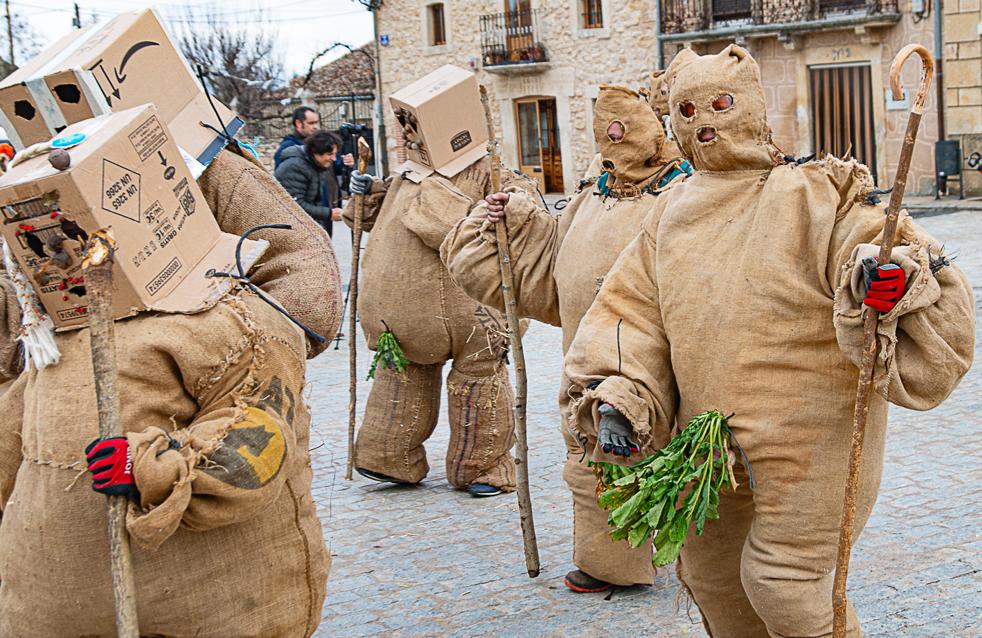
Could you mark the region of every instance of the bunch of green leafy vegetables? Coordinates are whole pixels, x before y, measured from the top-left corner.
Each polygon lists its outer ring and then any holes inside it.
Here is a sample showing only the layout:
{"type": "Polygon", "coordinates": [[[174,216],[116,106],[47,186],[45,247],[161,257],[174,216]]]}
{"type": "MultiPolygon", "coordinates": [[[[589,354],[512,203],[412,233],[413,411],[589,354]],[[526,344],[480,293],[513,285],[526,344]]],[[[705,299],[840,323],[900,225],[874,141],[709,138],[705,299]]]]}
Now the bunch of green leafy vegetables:
{"type": "Polygon", "coordinates": [[[393,370],[397,372],[401,372],[405,370],[408,365],[408,360],[405,356],[394,335],[395,334],[387,330],[382,332],[377,341],[375,353],[371,363],[368,375],[368,379],[374,379],[379,365],[393,370]]]}
{"type": "Polygon", "coordinates": [[[702,535],[707,521],[719,518],[720,489],[728,486],[735,491],[737,484],[733,473],[734,455],[730,448],[731,433],[725,416],[714,410],[698,415],[659,452],[630,467],[604,463],[592,463],[598,478],[598,504],[610,512],[608,522],[612,528],[611,537],[615,540],[626,540],[636,549],[653,538],[654,550],[653,563],[657,566],[667,565],[677,559],[693,523],[697,535],[702,535]]]}

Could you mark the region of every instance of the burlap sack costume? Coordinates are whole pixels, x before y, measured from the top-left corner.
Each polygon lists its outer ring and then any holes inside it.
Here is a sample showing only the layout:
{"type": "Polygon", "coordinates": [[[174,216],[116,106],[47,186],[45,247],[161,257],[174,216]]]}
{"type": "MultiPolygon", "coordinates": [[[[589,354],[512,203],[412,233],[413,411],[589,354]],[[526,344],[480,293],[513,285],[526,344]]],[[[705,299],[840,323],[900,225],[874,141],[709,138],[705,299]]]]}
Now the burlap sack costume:
{"type": "MultiPolygon", "coordinates": [[[[337,332],[342,318],[341,284],[333,247],[326,232],[303,211],[251,154],[234,146],[219,153],[197,181],[222,231],[238,235],[256,225],[288,222],[293,230],[266,230],[255,233],[252,238],[265,240],[270,244],[262,260],[251,272],[251,280],[274,298],[297,319],[327,339],[322,345],[307,337],[307,355],[310,359],[323,351],[337,332]]],[[[14,378],[22,371],[23,363],[17,352],[21,315],[16,299],[5,274],[0,274],[4,289],[6,314],[0,318],[0,379],[14,378]]]]}
{"type": "MultiPolygon", "coordinates": [[[[634,197],[603,196],[596,189],[596,176],[576,194],[558,218],[549,213],[532,197],[514,191],[506,207],[505,221],[508,231],[519,315],[562,327],[564,353],[618,254],[637,234],[658,193],[676,183],[672,182],[634,197]]],[[[627,544],[610,541],[607,514],[596,503],[596,478],[583,457],[583,448],[566,426],[561,427],[568,449],[563,475],[573,495],[574,517],[574,565],[590,576],[616,585],[651,584],[654,578],[650,548],[633,549],[627,544]]],[[[595,108],[594,133],[604,159],[612,162],[614,157],[626,175],[639,175],[637,183],[643,188],[664,172],[663,147],[666,136],[657,118],[639,94],[621,87],[602,86],[595,108]],[[623,123],[627,132],[623,141],[616,144],[607,137],[607,127],[615,120],[623,123]],[[623,145],[637,154],[619,153],[623,145]]],[[[454,228],[440,249],[451,275],[467,294],[480,302],[503,311],[494,227],[486,222],[486,206],[482,203],[454,228]]],[[[568,405],[566,377],[561,378],[560,412],[565,415],[568,405]]]]}
{"type": "MultiPolygon", "coordinates": [[[[570,422],[595,452],[598,401],[610,403],[626,416],[643,444],[664,440],[669,431],[709,408],[734,414],[729,423],[748,458],[756,484],[752,491],[744,479],[737,493],[722,493],[719,520],[708,523],[704,536],[689,535],[678,571],[700,608],[708,631],[715,637],[830,636],[831,593],[862,339],[862,290],[858,283],[856,255],[880,242],[884,209],[864,202],[873,183],[864,165],[833,159],[777,166],[773,161],[757,63],[741,48],[732,46],[717,55],[692,58],[672,86],[670,101],[675,133],[698,171],[691,179],[660,197],[641,234],[623,252],[582,323],[565,360],[571,386],[570,422]],[[709,104],[723,93],[734,96],[732,109],[716,114],[709,104]],[[700,127],[716,127],[716,141],[698,142],[700,127]],[[678,110],[685,101],[696,105],[695,117],[685,119],[678,110]]],[[[968,369],[973,356],[975,317],[970,283],[954,265],[932,272],[942,247],[905,217],[901,223],[895,261],[908,273],[907,292],[897,306],[880,320],[880,355],[865,444],[856,528],[860,533],[874,504],[881,474],[888,402],[925,411],[945,399],[968,369]]],[[[861,635],[855,612],[849,609],[849,636],[861,635]]]]}
{"type": "MultiPolygon", "coordinates": [[[[115,323],[123,425],[133,453],[133,473],[143,501],[131,507],[128,520],[134,563],[141,636],[308,636],[319,622],[330,560],[311,496],[311,470],[308,452],[310,415],[303,401],[305,347],[303,333],[273,308],[248,292],[229,293],[216,307],[196,315],[143,315],[115,323]]],[[[0,403],[6,417],[0,425],[0,575],[0,636],[114,636],[115,631],[106,530],[105,497],[89,489],[83,448],[99,434],[88,329],[58,334],[62,358],[60,364],[23,373],[0,403]]]]}
{"type": "MultiPolygon", "coordinates": [[[[381,332],[392,330],[410,364],[404,374],[379,368],[372,387],[356,443],[356,467],[412,483],[420,482],[429,472],[423,442],[433,433],[438,417],[443,363],[453,361],[447,384],[451,438],[446,457],[448,483],[461,489],[478,482],[510,491],[515,487],[515,466],[510,450],[513,445],[513,396],[506,367],[507,336],[501,314],[468,298],[450,278],[438,255],[441,242],[457,221],[466,216],[475,203],[490,193],[490,160],[485,157],[449,179],[434,173],[417,184],[398,175],[386,183],[377,181],[364,200],[363,228],[371,233],[364,252],[358,310],[368,347],[374,349],[381,332]]],[[[502,170],[503,181],[533,190],[532,181],[502,170]]],[[[355,198],[345,207],[345,222],[352,223],[355,198]]]]}

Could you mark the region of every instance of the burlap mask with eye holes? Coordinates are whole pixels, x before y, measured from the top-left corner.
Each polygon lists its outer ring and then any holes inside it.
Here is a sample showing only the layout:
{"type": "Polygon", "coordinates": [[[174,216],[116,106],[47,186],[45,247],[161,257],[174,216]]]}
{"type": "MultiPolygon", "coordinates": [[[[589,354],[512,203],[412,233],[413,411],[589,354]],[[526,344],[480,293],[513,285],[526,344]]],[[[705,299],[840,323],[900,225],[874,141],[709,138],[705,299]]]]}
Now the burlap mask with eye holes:
{"type": "Polygon", "coordinates": [[[782,154],[771,142],[771,132],[766,119],[766,106],[757,63],[744,48],[731,44],[718,54],[699,56],[687,50],[681,52],[670,65],[666,73],[671,84],[669,100],[673,134],[683,153],[696,170],[721,171],[766,169],[775,165],[782,154]]]}
{"type": "Polygon", "coordinates": [[[665,133],[656,115],[643,96],[629,88],[603,84],[600,88],[594,111],[593,127],[595,138],[600,147],[603,167],[613,178],[608,182],[615,191],[634,186],[642,189],[653,179],[661,167],[660,159],[665,141],[665,133]],[[622,131],[623,135],[619,141],[614,141],[608,133],[622,131]]]}

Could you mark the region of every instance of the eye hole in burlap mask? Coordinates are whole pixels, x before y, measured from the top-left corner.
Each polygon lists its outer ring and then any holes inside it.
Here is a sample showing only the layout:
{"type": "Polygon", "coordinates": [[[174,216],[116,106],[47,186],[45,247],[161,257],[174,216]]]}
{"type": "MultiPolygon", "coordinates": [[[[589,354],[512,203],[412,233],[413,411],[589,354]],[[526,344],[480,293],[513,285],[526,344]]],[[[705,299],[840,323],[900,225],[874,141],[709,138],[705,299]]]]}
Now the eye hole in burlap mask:
{"type": "Polygon", "coordinates": [[[697,111],[695,105],[691,102],[686,101],[679,104],[679,110],[682,117],[687,121],[692,121],[696,115],[697,111]]]}
{"type": "Polygon", "coordinates": [[[724,112],[730,110],[734,105],[734,99],[732,95],[726,94],[722,94],[715,98],[711,104],[714,111],[719,112],[724,112]]]}
{"type": "Polygon", "coordinates": [[[614,143],[620,143],[624,138],[626,134],[626,128],[622,121],[614,120],[607,126],[607,136],[610,141],[614,143]]]}
{"type": "Polygon", "coordinates": [[[614,162],[608,159],[604,159],[601,163],[602,167],[604,168],[606,172],[611,173],[615,170],[615,166],[614,162]]]}

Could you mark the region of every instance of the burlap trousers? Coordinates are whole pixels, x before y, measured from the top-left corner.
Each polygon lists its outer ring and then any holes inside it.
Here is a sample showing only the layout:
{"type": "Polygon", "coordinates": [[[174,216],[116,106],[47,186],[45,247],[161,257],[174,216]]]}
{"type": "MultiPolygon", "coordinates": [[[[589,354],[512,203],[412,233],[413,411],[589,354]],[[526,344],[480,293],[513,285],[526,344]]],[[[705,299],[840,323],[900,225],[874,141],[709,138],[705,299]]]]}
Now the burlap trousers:
{"type": "MultiPolygon", "coordinates": [[[[474,483],[489,484],[511,492],[516,486],[515,463],[510,451],[514,444],[514,396],[504,362],[486,351],[455,357],[447,382],[448,409],[450,437],[446,458],[447,481],[456,488],[465,488],[474,483]]],[[[438,422],[443,364],[421,365],[411,363],[402,374],[379,368],[368,398],[365,415],[357,438],[355,451],[356,467],[383,474],[408,483],[419,483],[429,471],[424,443],[432,434],[438,422]]]]}
{"type": "Polygon", "coordinates": [[[563,427],[563,433],[567,448],[567,457],[562,474],[573,498],[574,526],[573,563],[577,568],[595,578],[620,586],[629,586],[639,584],[649,585],[654,582],[655,570],[651,561],[651,547],[649,543],[635,550],[625,541],[612,541],[610,537],[611,529],[607,521],[609,513],[597,505],[596,478],[593,469],[589,467],[582,448],[568,429],[563,427]]]}

